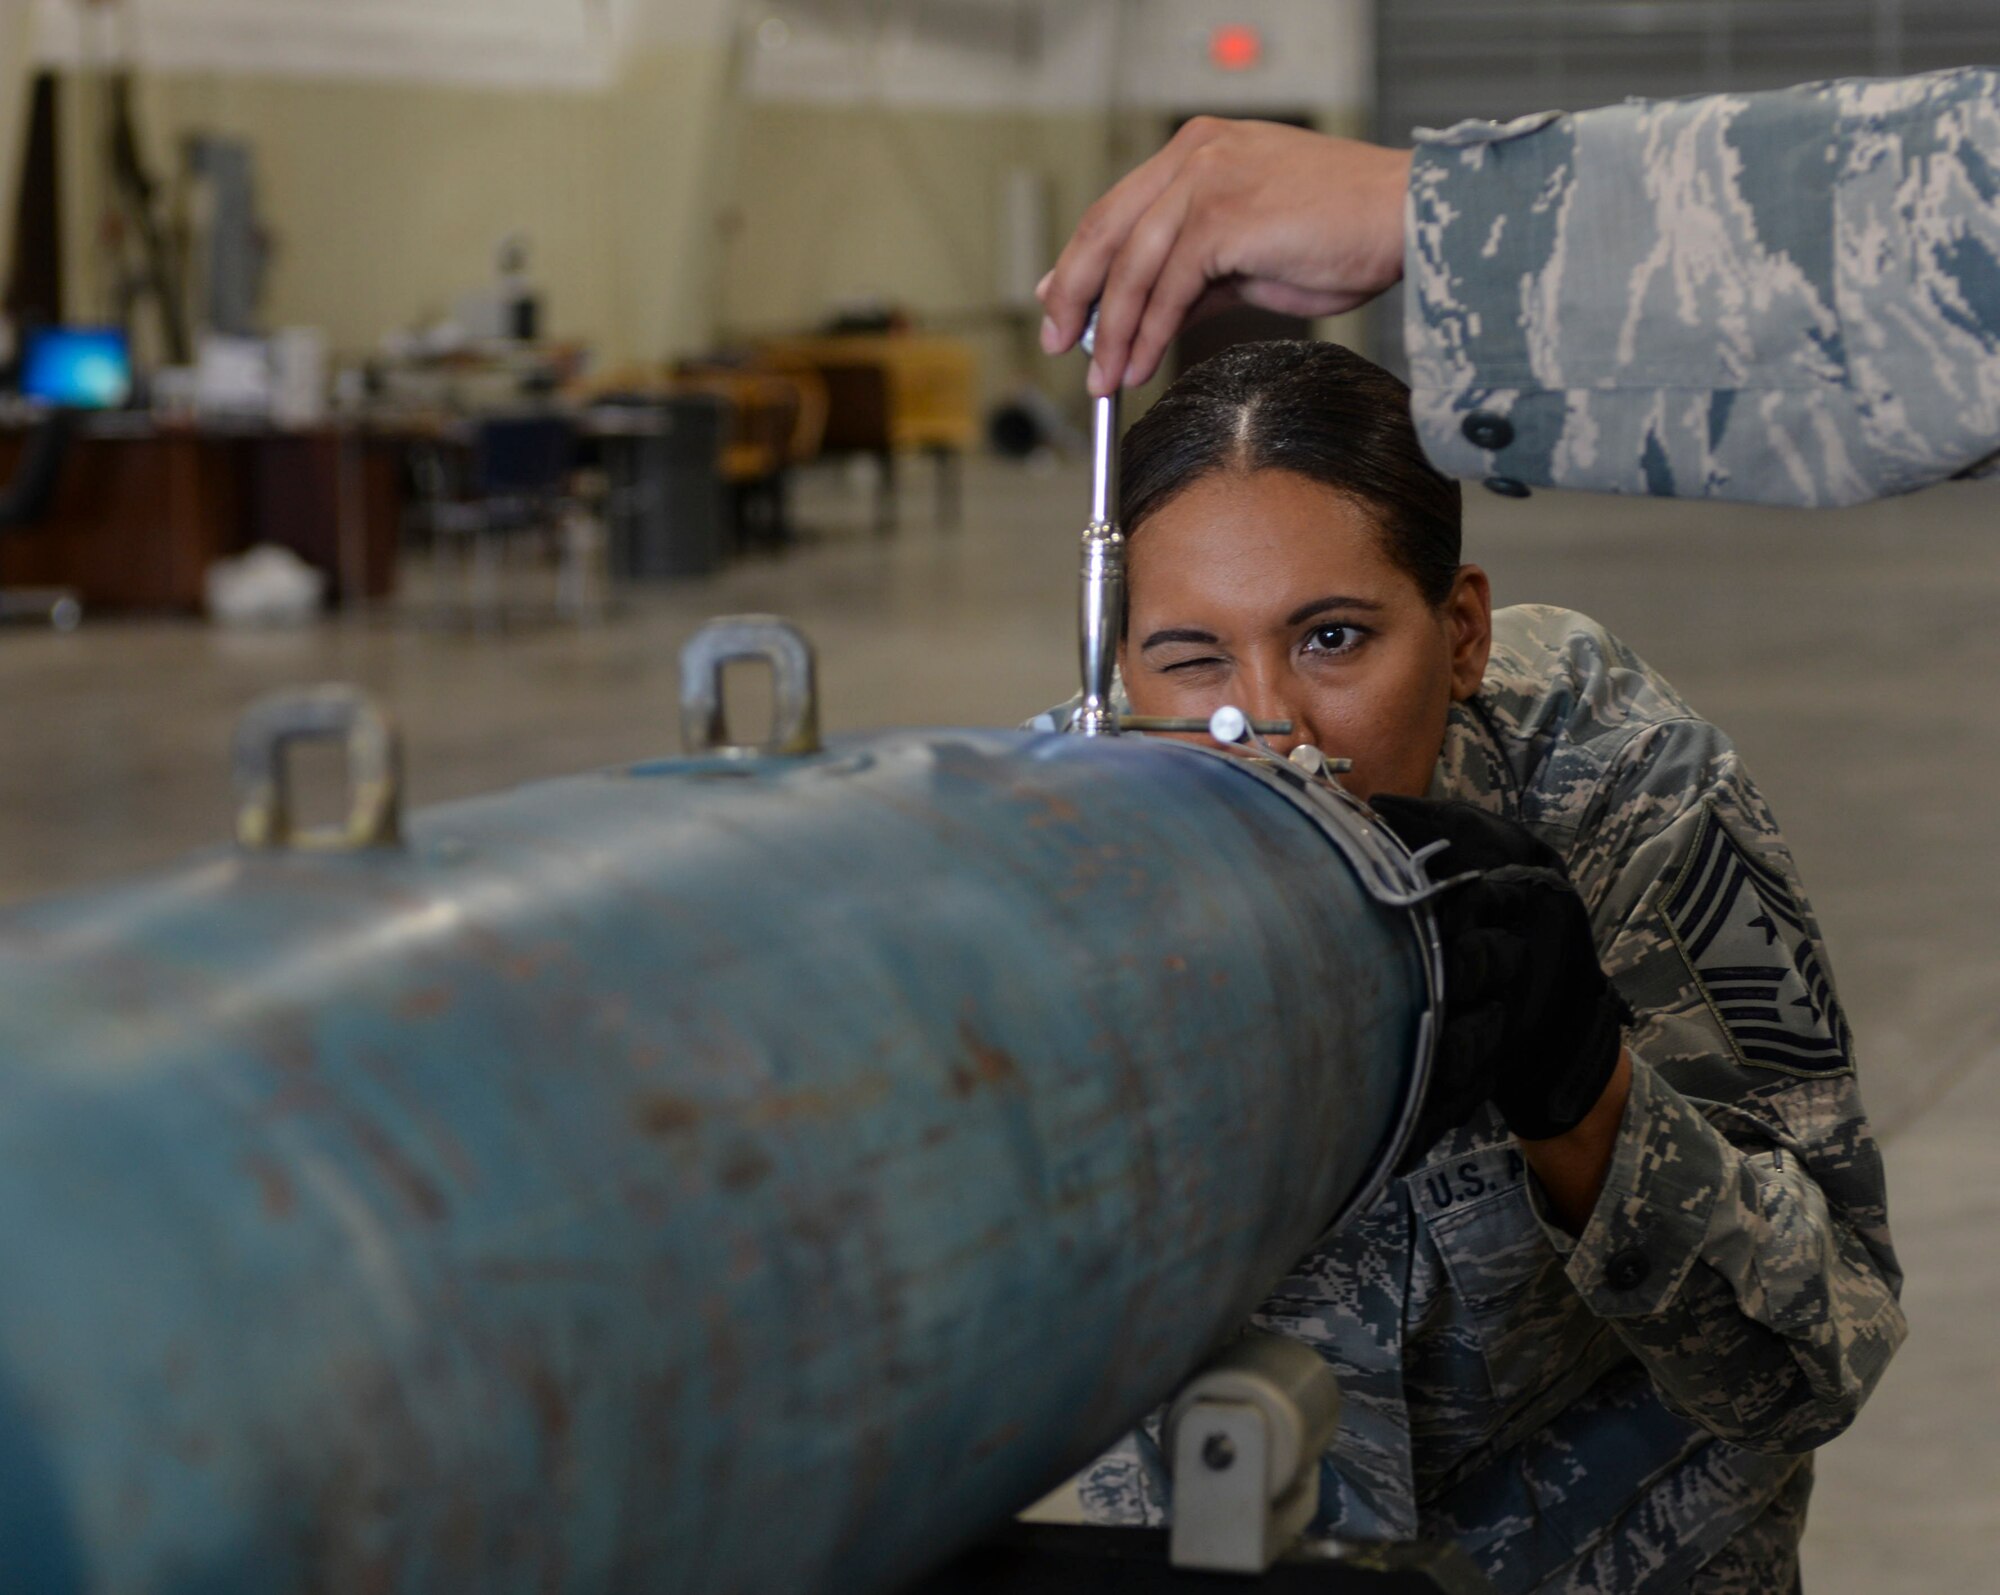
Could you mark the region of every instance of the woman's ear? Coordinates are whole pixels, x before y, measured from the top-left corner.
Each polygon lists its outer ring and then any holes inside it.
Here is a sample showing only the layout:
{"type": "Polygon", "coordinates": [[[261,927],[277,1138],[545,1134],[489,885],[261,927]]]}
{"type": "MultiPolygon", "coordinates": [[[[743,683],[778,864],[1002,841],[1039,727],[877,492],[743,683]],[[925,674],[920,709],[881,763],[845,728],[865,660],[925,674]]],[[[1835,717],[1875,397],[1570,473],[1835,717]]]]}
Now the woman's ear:
{"type": "Polygon", "coordinates": [[[1491,588],[1487,574],[1477,565],[1461,565],[1442,610],[1451,648],[1451,686],[1453,702],[1463,702],[1474,696],[1482,687],[1492,644],[1491,588]]]}

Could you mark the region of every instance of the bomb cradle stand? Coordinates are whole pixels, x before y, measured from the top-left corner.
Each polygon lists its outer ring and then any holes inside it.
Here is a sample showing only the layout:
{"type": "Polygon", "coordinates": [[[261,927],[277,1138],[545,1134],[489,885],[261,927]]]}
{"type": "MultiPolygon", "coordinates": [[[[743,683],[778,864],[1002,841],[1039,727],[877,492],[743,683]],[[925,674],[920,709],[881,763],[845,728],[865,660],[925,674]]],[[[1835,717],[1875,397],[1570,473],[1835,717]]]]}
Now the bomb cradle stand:
{"type": "Polygon", "coordinates": [[[1224,1347],[1185,1385],[1168,1410],[1161,1437],[1174,1480],[1171,1530],[1018,1523],[965,1554],[905,1595],[1182,1595],[1209,1589],[1282,1595],[1491,1595],[1491,1587],[1458,1548],[1420,1545],[1352,1546],[1301,1538],[1318,1507],[1322,1456],[1336,1430],[1340,1402],[1333,1373],[1311,1347],[1275,1334],[1251,1330],[1224,1347]]]}

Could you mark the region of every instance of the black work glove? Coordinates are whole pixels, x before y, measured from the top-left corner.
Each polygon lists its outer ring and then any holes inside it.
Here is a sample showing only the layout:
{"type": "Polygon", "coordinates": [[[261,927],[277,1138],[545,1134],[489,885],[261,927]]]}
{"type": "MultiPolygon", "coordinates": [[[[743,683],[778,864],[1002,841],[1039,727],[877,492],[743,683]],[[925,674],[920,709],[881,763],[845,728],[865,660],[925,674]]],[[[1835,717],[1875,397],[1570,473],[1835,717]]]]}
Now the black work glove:
{"type": "Polygon", "coordinates": [[[1561,858],[1524,826],[1462,802],[1384,796],[1371,800],[1375,811],[1412,852],[1440,840],[1450,845],[1425,863],[1434,881],[1475,870],[1479,877],[1449,888],[1434,902],[1444,951],[1444,1015],[1433,1071],[1411,1150],[1420,1156],[1446,1131],[1463,1123],[1487,1100],[1494,1102],[1511,1132],[1524,1139],[1544,1139],[1573,1129],[1594,1108],[1616,1067],[1630,1010],[1601,970],[1585,905],[1570,882],[1561,858]]]}

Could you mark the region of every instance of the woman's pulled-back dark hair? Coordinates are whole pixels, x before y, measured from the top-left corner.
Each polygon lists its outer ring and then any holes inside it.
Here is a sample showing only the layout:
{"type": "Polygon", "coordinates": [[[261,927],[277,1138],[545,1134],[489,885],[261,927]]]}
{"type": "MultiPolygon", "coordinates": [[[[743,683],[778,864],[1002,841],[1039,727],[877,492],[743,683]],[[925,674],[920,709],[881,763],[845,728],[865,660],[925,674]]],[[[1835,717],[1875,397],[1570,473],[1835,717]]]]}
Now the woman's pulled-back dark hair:
{"type": "Polygon", "coordinates": [[[1338,344],[1294,341],[1241,344],[1198,364],[1182,375],[1123,439],[1121,518],[1132,534],[1177,494],[1217,471],[1286,470],[1322,484],[1360,504],[1379,524],[1388,556],[1415,581],[1433,608],[1447,598],[1460,565],[1462,504],[1459,485],[1432,469],[1422,451],[1410,416],[1408,388],[1389,372],[1338,344]]]}

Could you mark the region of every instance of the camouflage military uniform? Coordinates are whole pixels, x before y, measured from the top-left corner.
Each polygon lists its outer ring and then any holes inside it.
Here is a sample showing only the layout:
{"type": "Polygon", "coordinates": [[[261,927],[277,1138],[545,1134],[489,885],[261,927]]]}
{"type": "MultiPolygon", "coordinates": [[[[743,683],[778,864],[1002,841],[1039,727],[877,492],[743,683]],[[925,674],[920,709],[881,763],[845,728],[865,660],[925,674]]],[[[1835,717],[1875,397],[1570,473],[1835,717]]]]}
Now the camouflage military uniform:
{"type": "Polygon", "coordinates": [[[1806,505],[1840,505],[1993,469],[2000,446],[2000,71],[1966,69],[1896,80],[1831,82],[1775,92],[1652,102],[1419,132],[1406,221],[1407,334],[1415,419],[1431,460],[1449,475],[1617,492],[1806,505]]]}
{"type": "MultiPolygon", "coordinates": [[[[1483,691],[1453,710],[1431,795],[1467,798],[1525,823],[1563,854],[1592,916],[1604,965],[1635,1010],[1633,1087],[1603,1194],[1579,1239],[1554,1226],[1511,1138],[1491,1109],[1441,1140],[1368,1211],[1299,1265],[1257,1313],[1257,1323],[1314,1344],[1341,1376],[1342,1429],[1324,1464],[1320,1531],[1345,1538],[1455,1538],[1505,1591],[1768,1593],[1793,1587],[1811,1473],[1810,1451],[1849,1423],[1904,1335],[1880,1162],[1859,1101],[1849,1041],[1813,918],[1776,825],[1729,743],[1640,660],[1582,615],[1533,606],[1501,610],[1483,691]]],[[[1079,1491],[1093,1521],[1160,1523],[1170,1507],[1156,1435],[1139,1433],[1087,1470],[1079,1491]]]]}

